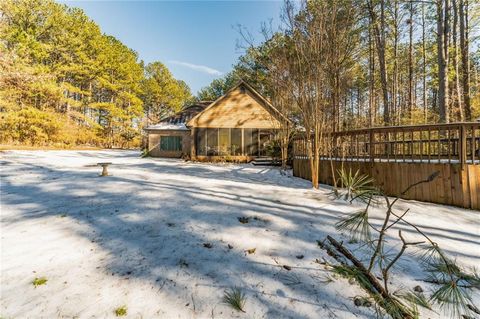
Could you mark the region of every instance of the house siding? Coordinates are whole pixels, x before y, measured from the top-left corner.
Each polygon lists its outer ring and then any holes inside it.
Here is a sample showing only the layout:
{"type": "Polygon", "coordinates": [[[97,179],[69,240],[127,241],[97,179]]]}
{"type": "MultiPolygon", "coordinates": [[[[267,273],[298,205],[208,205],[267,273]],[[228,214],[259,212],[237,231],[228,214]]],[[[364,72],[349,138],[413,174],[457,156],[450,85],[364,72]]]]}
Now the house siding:
{"type": "MultiPolygon", "coordinates": [[[[260,156],[265,156],[265,147],[259,147],[266,144],[262,136],[273,136],[274,132],[281,127],[284,119],[274,107],[245,82],[241,82],[226,94],[195,115],[185,123],[190,130],[186,131],[159,129],[147,130],[149,146],[148,152],[151,156],[160,157],[181,157],[187,154],[192,160],[209,161],[223,160],[248,161],[260,156]],[[182,136],[182,151],[161,151],[159,147],[161,136],[182,136]],[[199,141],[196,137],[200,137],[205,134],[205,143],[199,141]],[[246,139],[247,134],[252,134],[250,140],[246,139]],[[212,136],[206,134],[214,132],[212,136]],[[237,134],[241,129],[241,135],[237,134]],[[253,133],[257,134],[254,139],[253,133]]],[[[173,122],[180,123],[178,120],[173,122]]],[[[183,113],[179,113],[178,117],[183,113]]]]}
{"type": "Polygon", "coordinates": [[[280,128],[280,123],[267,109],[268,107],[251,92],[248,90],[242,90],[241,87],[237,87],[222,98],[213,105],[199,114],[187,124],[190,126],[204,128],[246,128],[269,129],[280,128]]]}
{"type": "Polygon", "coordinates": [[[186,155],[190,154],[191,141],[190,130],[158,130],[154,131],[148,131],[148,152],[149,156],[156,157],[179,158],[186,155]],[[160,140],[162,136],[182,136],[182,151],[166,151],[160,150],[160,140]]]}

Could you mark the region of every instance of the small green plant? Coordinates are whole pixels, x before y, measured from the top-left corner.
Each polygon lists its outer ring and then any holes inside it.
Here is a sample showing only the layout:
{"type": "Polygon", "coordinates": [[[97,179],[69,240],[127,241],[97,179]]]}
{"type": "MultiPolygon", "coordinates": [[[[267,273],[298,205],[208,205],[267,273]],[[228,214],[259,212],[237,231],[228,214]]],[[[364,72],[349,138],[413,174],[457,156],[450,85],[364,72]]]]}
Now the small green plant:
{"type": "Polygon", "coordinates": [[[141,153],[140,157],[142,158],[149,157],[149,152],[148,148],[143,148],[141,152],[141,153]]]}
{"type": "Polygon", "coordinates": [[[47,278],[43,277],[38,278],[36,277],[32,282],[33,286],[36,288],[38,286],[45,285],[47,282],[48,281],[47,278]]]}
{"type": "Polygon", "coordinates": [[[236,287],[234,287],[224,292],[223,302],[229,305],[234,309],[238,311],[245,312],[244,309],[246,298],[245,294],[242,292],[240,288],[236,287]]]}
{"type": "Polygon", "coordinates": [[[119,307],[115,309],[115,312],[114,310],[116,316],[119,317],[128,315],[127,314],[127,306],[124,305],[124,306],[119,307]]]}
{"type": "Polygon", "coordinates": [[[277,160],[281,159],[281,146],[280,141],[276,140],[271,140],[265,144],[265,150],[268,156],[275,160],[277,160]]]}
{"type": "Polygon", "coordinates": [[[379,193],[378,189],[373,186],[374,179],[366,175],[362,175],[358,169],[354,174],[350,168],[347,172],[344,168],[338,170],[341,188],[343,189],[335,190],[336,197],[352,201],[358,199],[366,203],[367,202],[371,201],[374,195],[380,194],[379,193]]]}

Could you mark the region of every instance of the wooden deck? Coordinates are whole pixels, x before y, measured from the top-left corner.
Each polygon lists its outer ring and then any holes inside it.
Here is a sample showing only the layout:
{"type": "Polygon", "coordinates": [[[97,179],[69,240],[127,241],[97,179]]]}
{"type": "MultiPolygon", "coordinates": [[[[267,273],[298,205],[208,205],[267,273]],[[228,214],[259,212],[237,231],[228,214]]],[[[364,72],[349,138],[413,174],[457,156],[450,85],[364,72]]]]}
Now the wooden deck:
{"type": "MultiPolygon", "coordinates": [[[[403,198],[451,205],[480,210],[480,123],[454,123],[448,124],[374,128],[333,133],[329,137],[330,147],[330,154],[321,154],[319,179],[321,183],[333,185],[332,164],[335,172],[342,167],[353,171],[357,170],[374,178],[377,185],[388,195],[398,195],[409,185],[426,178],[437,170],[440,174],[438,178],[433,182],[416,187],[407,193],[403,198]]],[[[300,136],[294,140],[293,155],[293,175],[311,180],[311,176],[305,138],[300,136]]]]}

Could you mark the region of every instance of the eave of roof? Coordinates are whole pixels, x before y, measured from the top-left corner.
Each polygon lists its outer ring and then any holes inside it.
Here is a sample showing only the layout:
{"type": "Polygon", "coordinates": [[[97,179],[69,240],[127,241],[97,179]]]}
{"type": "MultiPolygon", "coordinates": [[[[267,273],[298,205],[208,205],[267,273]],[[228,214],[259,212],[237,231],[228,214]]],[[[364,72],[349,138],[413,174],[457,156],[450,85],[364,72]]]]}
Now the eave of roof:
{"type": "Polygon", "coordinates": [[[186,123],[187,126],[193,126],[194,121],[204,112],[213,107],[220,101],[226,97],[230,93],[242,85],[243,85],[255,95],[271,109],[274,113],[285,121],[289,124],[292,122],[287,118],[271,104],[271,102],[264,97],[250,85],[242,79],[234,86],[223,95],[218,98],[202,111],[197,114],[186,123]]]}
{"type": "Polygon", "coordinates": [[[146,131],[150,131],[169,130],[173,130],[180,131],[178,130],[186,131],[184,130],[188,131],[190,129],[186,127],[185,123],[174,124],[166,122],[160,122],[160,123],[146,127],[144,130],[146,131]]]}
{"type": "Polygon", "coordinates": [[[206,108],[212,101],[201,101],[189,106],[178,112],[172,115],[165,117],[158,123],[144,128],[144,131],[163,131],[167,130],[172,131],[187,131],[190,129],[185,125],[188,121],[199,113],[206,109],[206,108]]]}

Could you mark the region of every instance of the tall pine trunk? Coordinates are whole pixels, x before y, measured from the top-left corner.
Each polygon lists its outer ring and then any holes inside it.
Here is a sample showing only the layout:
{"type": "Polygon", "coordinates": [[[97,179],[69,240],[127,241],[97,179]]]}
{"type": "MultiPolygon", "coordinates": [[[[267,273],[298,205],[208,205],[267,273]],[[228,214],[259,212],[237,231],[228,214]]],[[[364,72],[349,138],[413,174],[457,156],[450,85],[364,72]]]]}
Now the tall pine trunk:
{"type": "Polygon", "coordinates": [[[413,103],[414,103],[413,98],[413,71],[414,73],[413,65],[414,61],[413,60],[413,19],[414,13],[413,2],[411,2],[409,7],[410,11],[409,24],[409,46],[408,69],[408,119],[411,125],[412,121],[413,103]]]}
{"type": "Polygon", "coordinates": [[[426,88],[427,83],[426,78],[427,80],[426,61],[426,49],[425,36],[426,38],[425,31],[425,5],[426,4],[422,3],[422,83],[423,81],[422,86],[423,96],[422,94],[423,104],[424,121],[425,125],[428,121],[427,102],[427,86],[426,88]]]}
{"type": "Polygon", "coordinates": [[[399,36],[398,23],[399,25],[398,18],[398,0],[394,0],[394,14],[393,29],[394,36],[393,34],[394,39],[393,50],[393,64],[392,87],[392,94],[391,101],[392,107],[391,111],[393,119],[392,120],[393,124],[397,124],[397,120],[400,121],[400,116],[397,115],[400,113],[399,109],[398,96],[399,92],[398,83],[398,46],[399,36]]]}
{"type": "Polygon", "coordinates": [[[439,119],[441,123],[449,123],[449,118],[448,105],[449,101],[448,82],[448,70],[449,56],[448,52],[449,36],[449,0],[437,0],[437,48],[438,78],[438,87],[437,100],[440,119],[439,119]]]}
{"type": "Polygon", "coordinates": [[[367,3],[375,38],[377,52],[380,71],[380,76],[381,82],[384,112],[383,113],[384,125],[388,126],[391,122],[390,114],[389,101],[389,95],[388,80],[386,62],[386,51],[385,30],[386,26],[385,17],[385,0],[381,0],[381,8],[380,21],[378,21],[377,15],[371,1],[367,3]]]}
{"type": "Polygon", "coordinates": [[[452,0],[453,12],[453,18],[452,39],[452,43],[454,48],[452,60],[453,65],[455,73],[454,75],[455,93],[455,100],[456,106],[455,113],[457,114],[460,121],[464,121],[464,114],[462,104],[462,97],[460,85],[459,66],[459,50],[457,38],[458,24],[458,11],[457,0],[452,0]]]}
{"type": "Polygon", "coordinates": [[[472,116],[470,92],[470,72],[469,49],[469,41],[468,36],[469,32],[468,17],[468,0],[459,0],[459,16],[460,24],[459,22],[460,36],[460,46],[462,65],[462,77],[463,97],[463,101],[465,113],[465,118],[468,122],[472,120],[472,116]]]}
{"type": "Polygon", "coordinates": [[[375,122],[375,116],[376,112],[375,105],[375,55],[374,50],[375,52],[375,45],[373,40],[372,42],[372,26],[370,25],[368,34],[369,50],[369,114],[368,112],[369,120],[369,127],[373,127],[375,122]]]}

